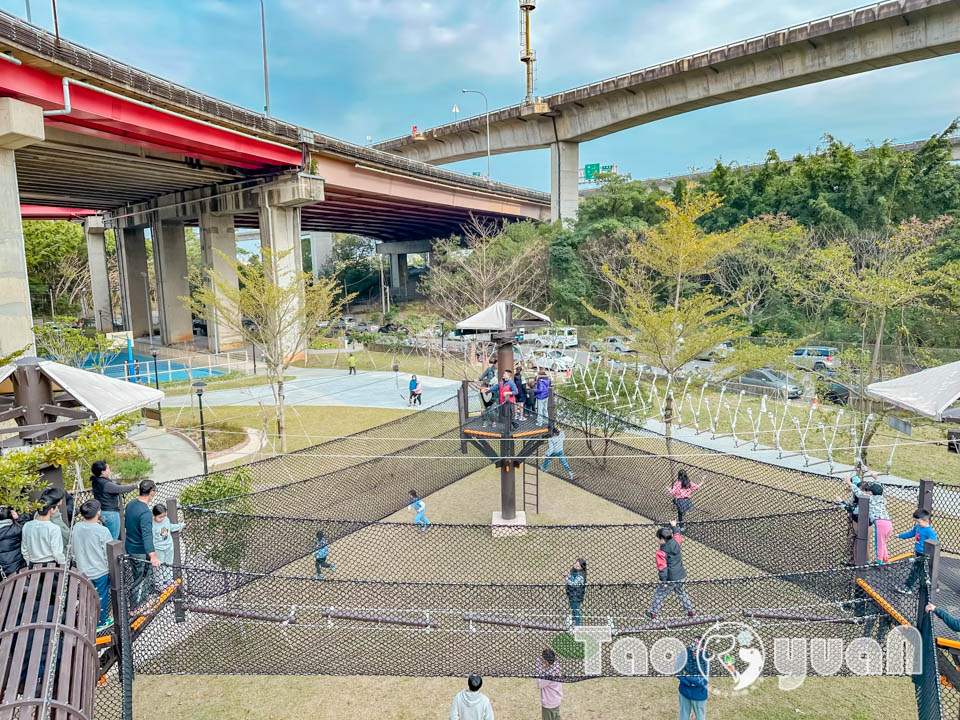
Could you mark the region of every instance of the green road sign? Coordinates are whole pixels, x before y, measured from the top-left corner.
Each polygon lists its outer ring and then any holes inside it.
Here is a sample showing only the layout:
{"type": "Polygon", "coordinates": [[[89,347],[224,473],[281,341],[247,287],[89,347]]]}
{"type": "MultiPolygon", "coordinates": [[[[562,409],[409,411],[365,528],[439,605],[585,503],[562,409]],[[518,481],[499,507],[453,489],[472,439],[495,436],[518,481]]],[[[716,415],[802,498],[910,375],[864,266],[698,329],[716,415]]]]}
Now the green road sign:
{"type": "Polygon", "coordinates": [[[602,170],[600,171],[606,173],[608,172],[612,172],[614,168],[614,165],[610,164],[606,165],[602,165],[600,169],[602,170]]]}
{"type": "Polygon", "coordinates": [[[588,181],[592,180],[597,175],[600,173],[600,163],[592,163],[590,164],[585,164],[584,169],[584,179],[588,181]]]}

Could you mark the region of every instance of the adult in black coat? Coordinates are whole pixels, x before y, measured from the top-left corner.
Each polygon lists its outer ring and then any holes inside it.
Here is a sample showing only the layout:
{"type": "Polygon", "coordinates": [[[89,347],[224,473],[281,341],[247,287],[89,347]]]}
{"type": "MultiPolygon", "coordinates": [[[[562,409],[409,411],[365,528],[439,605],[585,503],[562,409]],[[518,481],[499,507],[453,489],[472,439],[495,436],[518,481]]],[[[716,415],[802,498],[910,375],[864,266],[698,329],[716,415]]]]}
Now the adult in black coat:
{"type": "Polygon", "coordinates": [[[4,577],[8,577],[26,566],[21,550],[22,526],[30,519],[29,515],[19,516],[12,508],[0,506],[0,569],[4,577]]]}

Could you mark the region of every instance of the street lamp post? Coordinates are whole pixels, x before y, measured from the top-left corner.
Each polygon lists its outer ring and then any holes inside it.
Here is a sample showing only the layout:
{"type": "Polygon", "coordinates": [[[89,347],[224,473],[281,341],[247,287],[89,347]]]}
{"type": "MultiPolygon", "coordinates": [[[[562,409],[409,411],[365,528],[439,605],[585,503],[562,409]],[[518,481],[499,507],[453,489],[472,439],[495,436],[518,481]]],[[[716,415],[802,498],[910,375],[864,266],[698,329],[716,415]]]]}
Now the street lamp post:
{"type": "Polygon", "coordinates": [[[256,345],[252,343],[251,345],[251,349],[253,361],[253,374],[256,375],[257,373],[257,352],[256,345]]]}
{"type": "Polygon", "coordinates": [[[270,115],[269,87],[268,78],[267,51],[267,45],[265,29],[265,12],[263,0],[260,0],[263,59],[264,82],[265,100],[265,114],[268,118],[270,115]]]}
{"type": "Polygon", "coordinates": [[[486,94],[478,90],[462,89],[461,93],[474,93],[479,94],[483,97],[485,104],[486,128],[487,167],[487,178],[490,179],[490,136],[489,113],[489,105],[486,94]]]}
{"type": "Polygon", "coordinates": [[[146,309],[148,320],[149,337],[151,346],[154,345],[154,338],[152,320],[152,309],[150,301],[148,275],[146,272],[140,272],[144,282],[145,297],[146,309]]]}
{"type": "MultiPolygon", "coordinates": [[[[155,388],[159,391],[159,379],[157,359],[158,352],[156,348],[152,348],[151,353],[153,360],[154,370],[155,388]]],[[[159,400],[157,409],[158,413],[158,422],[160,427],[163,427],[161,402],[159,400]]]]}
{"type": "Polygon", "coordinates": [[[201,430],[202,453],[204,472],[205,477],[208,473],[207,448],[206,449],[205,430],[202,400],[203,391],[205,387],[206,383],[199,381],[192,384],[198,398],[201,430]]]}
{"type": "Polygon", "coordinates": [[[444,344],[445,334],[444,321],[441,317],[440,328],[440,332],[441,364],[441,377],[445,379],[445,351],[444,344]]]}

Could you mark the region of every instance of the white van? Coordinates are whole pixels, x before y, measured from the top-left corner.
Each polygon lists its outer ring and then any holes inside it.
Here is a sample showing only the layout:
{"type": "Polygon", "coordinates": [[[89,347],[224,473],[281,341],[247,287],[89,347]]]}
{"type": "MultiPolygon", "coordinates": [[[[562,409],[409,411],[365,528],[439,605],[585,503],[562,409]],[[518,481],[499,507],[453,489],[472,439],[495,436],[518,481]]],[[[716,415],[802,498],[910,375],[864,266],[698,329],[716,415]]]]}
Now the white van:
{"type": "Polygon", "coordinates": [[[574,347],[578,346],[578,339],[576,327],[565,326],[567,327],[553,327],[548,329],[542,336],[538,336],[535,341],[535,345],[542,346],[565,348],[574,347]]]}

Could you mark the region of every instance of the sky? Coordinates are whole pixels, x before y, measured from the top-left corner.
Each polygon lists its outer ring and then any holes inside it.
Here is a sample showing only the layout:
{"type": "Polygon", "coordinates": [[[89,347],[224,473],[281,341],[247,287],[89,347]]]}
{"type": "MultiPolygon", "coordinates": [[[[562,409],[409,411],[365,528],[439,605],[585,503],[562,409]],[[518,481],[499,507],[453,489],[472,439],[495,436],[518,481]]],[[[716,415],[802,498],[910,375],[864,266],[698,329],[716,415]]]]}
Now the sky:
{"type": "MultiPolygon", "coordinates": [[[[523,68],[519,60],[519,11],[515,0],[265,0],[271,115],[358,144],[381,140],[454,120],[453,105],[459,106],[461,118],[484,111],[481,96],[460,94],[461,87],[485,91],[492,109],[520,102],[525,92],[523,68]]],[[[947,126],[960,111],[960,56],[954,55],[875,71],[708,108],[623,131],[580,145],[580,162],[616,163],[620,172],[638,179],[669,176],[712,167],[715,161],[747,163],[761,161],[771,147],[785,157],[815,149],[827,132],[858,147],[887,140],[905,142],[925,138],[947,126]]],[[[537,95],[549,94],[848,9],[855,5],[849,0],[540,0],[532,18],[532,37],[537,56],[537,95]]],[[[259,0],[57,0],[61,36],[165,78],[228,101],[261,111],[264,103],[259,0]]],[[[549,191],[549,150],[493,156],[493,179],[549,191]]],[[[29,0],[34,23],[52,29],[50,1],[29,0]]],[[[486,171],[484,158],[446,166],[463,172],[486,171]]],[[[25,17],[25,0],[0,0],[1,9],[25,17]]]]}

